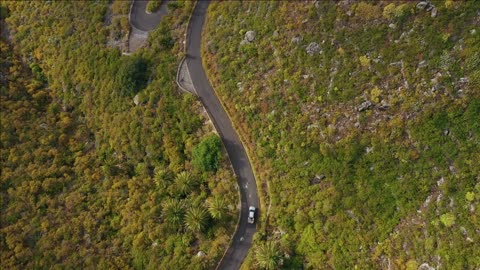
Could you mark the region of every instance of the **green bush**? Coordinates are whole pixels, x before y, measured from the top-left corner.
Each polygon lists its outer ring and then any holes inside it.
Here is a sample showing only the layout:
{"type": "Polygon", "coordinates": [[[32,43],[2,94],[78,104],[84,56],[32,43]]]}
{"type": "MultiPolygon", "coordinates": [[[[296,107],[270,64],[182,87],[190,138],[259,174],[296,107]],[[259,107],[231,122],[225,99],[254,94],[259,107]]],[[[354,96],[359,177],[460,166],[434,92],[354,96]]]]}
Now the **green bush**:
{"type": "Polygon", "coordinates": [[[222,144],[220,138],[216,135],[212,134],[204,138],[193,150],[193,158],[192,162],[196,167],[205,172],[209,171],[213,171],[213,172],[217,171],[219,162],[221,157],[221,148],[222,144]]]}
{"type": "Polygon", "coordinates": [[[161,4],[161,0],[150,0],[147,5],[146,7],[146,11],[147,13],[151,13],[156,12],[159,8],[161,4]]]}
{"type": "Polygon", "coordinates": [[[147,80],[148,79],[147,72],[147,66],[146,61],[142,58],[138,56],[132,57],[127,57],[122,60],[118,71],[116,77],[120,92],[122,96],[132,96],[136,94],[139,90],[146,86],[147,80]]]}

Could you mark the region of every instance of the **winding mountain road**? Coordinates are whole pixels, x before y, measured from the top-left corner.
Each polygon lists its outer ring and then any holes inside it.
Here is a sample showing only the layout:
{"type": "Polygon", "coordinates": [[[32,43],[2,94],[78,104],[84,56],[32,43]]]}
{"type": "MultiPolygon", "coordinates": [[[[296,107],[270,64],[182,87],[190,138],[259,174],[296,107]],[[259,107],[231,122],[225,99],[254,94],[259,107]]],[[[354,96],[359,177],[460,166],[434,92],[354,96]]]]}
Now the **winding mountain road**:
{"type": "Polygon", "coordinates": [[[228,116],[211,86],[202,65],[202,61],[200,49],[201,45],[202,30],[204,24],[209,1],[197,1],[187,32],[187,58],[186,60],[194,87],[199,97],[214,123],[221,137],[227,151],[237,177],[241,195],[241,213],[239,223],[231,244],[217,269],[239,269],[252,244],[253,236],[256,230],[256,225],[247,223],[248,209],[249,206],[255,206],[258,210],[259,206],[259,202],[255,180],[251,165],[244,148],[228,116]]]}
{"type": "MultiPolygon", "coordinates": [[[[241,196],[241,210],[239,223],[230,245],[221,261],[219,263],[217,269],[239,269],[248,252],[252,245],[253,236],[256,231],[256,225],[247,223],[248,210],[249,206],[254,206],[259,209],[259,201],[255,179],[252,168],[244,148],[228,116],[211,86],[202,65],[202,61],[200,49],[201,43],[202,31],[208,7],[210,1],[203,1],[197,1],[188,26],[186,43],[187,49],[187,54],[186,61],[195,90],[213,122],[223,142],[237,177],[238,184],[241,196]]],[[[166,1],[162,2],[162,6],[158,12],[150,15],[145,13],[146,1],[135,1],[132,6],[130,17],[132,26],[143,31],[149,31],[155,28],[164,14],[163,9],[166,11],[166,1]]],[[[257,210],[256,216],[258,219],[259,211],[257,210]]]]}

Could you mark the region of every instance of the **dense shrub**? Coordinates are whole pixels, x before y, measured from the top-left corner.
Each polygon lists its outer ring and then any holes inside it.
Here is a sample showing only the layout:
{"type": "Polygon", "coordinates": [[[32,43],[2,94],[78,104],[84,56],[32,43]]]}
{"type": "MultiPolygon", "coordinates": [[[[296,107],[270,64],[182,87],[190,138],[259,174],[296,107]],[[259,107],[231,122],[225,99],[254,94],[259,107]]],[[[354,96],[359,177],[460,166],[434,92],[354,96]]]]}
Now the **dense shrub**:
{"type": "Polygon", "coordinates": [[[146,12],[148,13],[152,13],[156,12],[159,8],[161,4],[162,0],[149,0],[146,7],[146,12]]]}
{"type": "Polygon", "coordinates": [[[116,75],[117,82],[119,86],[121,95],[127,96],[131,96],[135,95],[138,91],[145,87],[148,79],[147,66],[146,60],[139,56],[125,56],[119,64],[119,69],[116,75]]]}
{"type": "Polygon", "coordinates": [[[198,145],[194,147],[193,152],[193,158],[192,163],[197,167],[203,171],[208,172],[206,171],[211,171],[215,172],[218,168],[219,160],[220,162],[222,142],[218,136],[213,134],[205,137],[198,145]]]}

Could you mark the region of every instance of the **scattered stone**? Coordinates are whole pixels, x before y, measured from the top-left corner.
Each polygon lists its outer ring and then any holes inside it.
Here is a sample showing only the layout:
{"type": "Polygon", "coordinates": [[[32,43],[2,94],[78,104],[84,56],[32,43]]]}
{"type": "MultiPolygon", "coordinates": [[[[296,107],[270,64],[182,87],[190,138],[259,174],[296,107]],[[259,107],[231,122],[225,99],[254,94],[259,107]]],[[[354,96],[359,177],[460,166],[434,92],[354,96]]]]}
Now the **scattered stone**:
{"type": "Polygon", "coordinates": [[[472,29],[471,31],[470,29],[470,34],[474,35],[475,33],[476,35],[476,29],[472,29]]]}
{"type": "Polygon", "coordinates": [[[396,25],[392,23],[391,24],[390,23],[388,27],[392,29],[396,29],[396,25]]]}
{"type": "Polygon", "coordinates": [[[373,147],[366,147],[365,151],[366,151],[367,154],[371,153],[373,151],[373,147]]]}
{"type": "Polygon", "coordinates": [[[45,123],[41,123],[40,126],[40,128],[45,129],[49,128],[47,127],[49,126],[45,123]]]}
{"type": "Polygon", "coordinates": [[[303,39],[303,37],[301,36],[296,36],[292,38],[291,41],[293,43],[298,45],[299,44],[300,44],[303,39]]]}
{"type": "Polygon", "coordinates": [[[429,195],[426,199],[423,204],[423,207],[426,208],[429,204],[431,202],[432,196],[433,195],[429,195]]]}
{"type": "Polygon", "coordinates": [[[244,87],[242,86],[242,82],[238,82],[237,85],[239,91],[242,92],[244,91],[244,87]]]}
{"type": "Polygon", "coordinates": [[[439,90],[440,86],[438,79],[438,77],[434,77],[436,78],[431,79],[432,87],[432,92],[436,92],[434,91],[439,90]]]}
{"type": "Polygon", "coordinates": [[[390,105],[384,100],[383,99],[380,103],[380,106],[378,106],[378,109],[382,111],[388,110],[390,107],[390,105]]]}
{"type": "Polygon", "coordinates": [[[424,10],[430,5],[429,2],[425,1],[420,1],[416,6],[417,9],[421,9],[424,10]]]}
{"type": "Polygon", "coordinates": [[[423,68],[427,66],[428,65],[426,61],[424,60],[418,63],[418,68],[423,68]]]}
{"type": "Polygon", "coordinates": [[[302,76],[303,79],[308,79],[310,76],[306,74],[305,74],[303,75],[302,76]]]}
{"type": "Polygon", "coordinates": [[[359,106],[357,110],[360,112],[364,111],[371,108],[373,105],[371,101],[366,101],[364,102],[359,106]]]}
{"type": "Polygon", "coordinates": [[[320,46],[319,44],[315,42],[311,42],[306,48],[306,51],[309,55],[313,55],[320,52],[321,50],[320,46]]]}
{"type": "Polygon", "coordinates": [[[468,78],[463,77],[459,79],[459,83],[461,84],[465,84],[468,83],[468,78]]]}
{"type": "Polygon", "coordinates": [[[423,263],[419,266],[418,270],[437,270],[433,267],[431,267],[428,263],[423,263]]]}
{"type": "Polygon", "coordinates": [[[196,255],[196,256],[201,258],[206,256],[206,255],[203,251],[199,251],[196,255]]]}
{"type": "Polygon", "coordinates": [[[275,30],[272,35],[272,37],[276,38],[277,36],[278,38],[279,34],[278,30],[275,30]]]}
{"type": "Polygon", "coordinates": [[[322,174],[320,175],[315,175],[315,177],[314,178],[310,180],[310,183],[311,185],[318,184],[322,181],[321,180],[325,179],[326,177],[326,176],[322,174]]]}
{"type": "Polygon", "coordinates": [[[243,39],[240,43],[240,45],[245,45],[251,43],[249,42],[248,41],[244,39],[244,41],[243,39]]]}
{"type": "Polygon", "coordinates": [[[243,39],[249,42],[253,42],[255,39],[256,34],[255,31],[250,31],[252,30],[248,31],[245,34],[245,38],[243,39]]]}
{"type": "Polygon", "coordinates": [[[135,95],[135,96],[133,100],[134,103],[137,107],[139,103],[139,94],[135,95]]]}
{"type": "Polygon", "coordinates": [[[438,11],[436,7],[429,1],[420,1],[416,6],[417,9],[424,10],[428,12],[431,12],[431,17],[433,18],[437,16],[438,11]]]}
{"type": "Polygon", "coordinates": [[[443,177],[441,177],[437,182],[437,186],[441,186],[444,182],[445,181],[443,177]]]}
{"type": "Polygon", "coordinates": [[[445,129],[443,133],[445,135],[443,136],[448,136],[450,133],[451,132],[447,129],[445,129]]]}

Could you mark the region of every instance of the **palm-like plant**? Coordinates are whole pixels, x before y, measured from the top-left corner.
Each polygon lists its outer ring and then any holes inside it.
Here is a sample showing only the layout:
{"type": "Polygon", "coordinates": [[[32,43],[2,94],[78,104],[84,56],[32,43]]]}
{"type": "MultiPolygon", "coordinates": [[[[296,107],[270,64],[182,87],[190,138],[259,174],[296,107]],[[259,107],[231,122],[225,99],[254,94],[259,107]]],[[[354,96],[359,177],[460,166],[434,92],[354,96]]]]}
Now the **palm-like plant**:
{"type": "Polygon", "coordinates": [[[277,246],[274,242],[269,241],[257,247],[256,250],[255,258],[256,258],[257,265],[263,269],[271,270],[276,269],[280,266],[281,262],[281,253],[277,246]]]}
{"type": "Polygon", "coordinates": [[[185,171],[183,171],[177,175],[175,179],[175,183],[177,187],[180,194],[185,195],[189,193],[194,187],[195,184],[192,176],[189,172],[185,171]]]}
{"type": "Polygon", "coordinates": [[[225,200],[221,197],[214,197],[214,198],[208,201],[208,210],[211,216],[215,219],[220,220],[225,217],[226,211],[226,204],[225,200]]]}
{"type": "Polygon", "coordinates": [[[200,206],[196,207],[190,207],[187,212],[185,218],[185,227],[189,230],[196,233],[202,232],[205,228],[207,224],[207,220],[208,216],[207,212],[204,207],[200,206]]]}
{"type": "Polygon", "coordinates": [[[185,213],[184,205],[183,202],[175,199],[167,199],[163,205],[163,211],[162,213],[163,217],[170,227],[177,230],[181,227],[185,213]]]}

